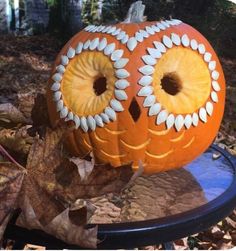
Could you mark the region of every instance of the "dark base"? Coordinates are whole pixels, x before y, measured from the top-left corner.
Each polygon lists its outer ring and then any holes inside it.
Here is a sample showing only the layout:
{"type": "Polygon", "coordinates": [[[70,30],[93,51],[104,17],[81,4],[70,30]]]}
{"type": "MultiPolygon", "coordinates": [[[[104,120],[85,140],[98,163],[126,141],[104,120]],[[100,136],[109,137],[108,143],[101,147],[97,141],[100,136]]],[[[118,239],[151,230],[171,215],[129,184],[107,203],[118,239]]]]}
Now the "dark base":
{"type": "MultiPolygon", "coordinates": [[[[219,153],[223,156],[222,161],[226,161],[232,170],[233,179],[231,185],[220,195],[215,199],[202,206],[186,212],[162,218],[144,221],[123,223],[111,224],[102,224],[98,225],[98,239],[102,241],[98,245],[98,249],[113,249],[126,248],[131,249],[135,247],[140,247],[152,245],[162,244],[165,249],[173,249],[172,241],[205,230],[220,221],[232,212],[236,205],[236,158],[231,155],[226,151],[216,146],[210,148],[219,153]]],[[[28,243],[47,247],[47,249],[80,249],[81,247],[73,245],[70,245],[58,239],[39,230],[28,230],[14,225],[14,219],[8,225],[4,235],[5,240],[6,239],[16,240],[14,249],[22,249],[25,243],[28,243]]],[[[91,225],[87,227],[92,227],[91,225]]]]}

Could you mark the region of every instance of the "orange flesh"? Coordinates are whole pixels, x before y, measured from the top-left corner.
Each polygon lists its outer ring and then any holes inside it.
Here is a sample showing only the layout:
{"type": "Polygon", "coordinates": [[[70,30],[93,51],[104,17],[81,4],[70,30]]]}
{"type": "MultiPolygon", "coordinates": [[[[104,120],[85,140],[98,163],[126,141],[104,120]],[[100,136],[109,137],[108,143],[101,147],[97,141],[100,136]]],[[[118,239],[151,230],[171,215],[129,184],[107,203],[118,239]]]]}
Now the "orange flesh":
{"type": "Polygon", "coordinates": [[[159,103],[166,109],[171,113],[180,114],[184,114],[191,113],[195,111],[202,106],[208,98],[210,93],[211,85],[211,79],[207,64],[203,61],[202,56],[188,48],[175,47],[168,50],[158,61],[155,67],[155,71],[153,76],[153,80],[154,92],[156,96],[159,103]],[[177,79],[174,79],[179,86],[179,91],[174,95],[168,94],[163,88],[161,82],[164,76],[168,75],[168,73],[171,77],[171,74],[176,76],[177,79]]]}
{"type": "Polygon", "coordinates": [[[101,112],[107,107],[112,96],[114,91],[114,87],[115,79],[113,67],[110,59],[101,52],[94,52],[85,51],[71,60],[65,71],[61,85],[63,100],[66,106],[75,114],[79,116],[83,116],[99,114],[101,112]],[[106,78],[106,91],[97,96],[93,87],[94,83],[98,78],[106,78]]]}

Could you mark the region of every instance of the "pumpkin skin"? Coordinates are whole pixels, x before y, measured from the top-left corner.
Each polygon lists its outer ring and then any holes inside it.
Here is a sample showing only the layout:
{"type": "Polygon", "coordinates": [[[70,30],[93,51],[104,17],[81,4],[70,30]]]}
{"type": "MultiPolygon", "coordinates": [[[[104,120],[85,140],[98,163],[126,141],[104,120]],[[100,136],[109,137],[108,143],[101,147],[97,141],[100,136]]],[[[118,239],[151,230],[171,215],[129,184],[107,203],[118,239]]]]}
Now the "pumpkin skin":
{"type": "Polygon", "coordinates": [[[146,22],[135,24],[119,24],[108,27],[102,26],[89,26],[77,34],[66,44],[57,57],[47,91],[48,110],[52,126],[56,127],[61,120],[75,124],[76,129],[68,133],[65,143],[72,154],[83,158],[92,152],[96,163],[101,164],[108,163],[114,167],[131,164],[135,171],[141,161],[145,173],[153,173],[181,167],[194,159],[206,150],[213,140],[219,128],[224,109],[225,95],[225,81],[222,69],[217,56],[210,44],[200,33],[190,26],[178,20],[172,20],[157,22],[146,22]],[[92,91],[95,85],[103,86],[106,77],[106,91],[99,95],[92,91]]]}

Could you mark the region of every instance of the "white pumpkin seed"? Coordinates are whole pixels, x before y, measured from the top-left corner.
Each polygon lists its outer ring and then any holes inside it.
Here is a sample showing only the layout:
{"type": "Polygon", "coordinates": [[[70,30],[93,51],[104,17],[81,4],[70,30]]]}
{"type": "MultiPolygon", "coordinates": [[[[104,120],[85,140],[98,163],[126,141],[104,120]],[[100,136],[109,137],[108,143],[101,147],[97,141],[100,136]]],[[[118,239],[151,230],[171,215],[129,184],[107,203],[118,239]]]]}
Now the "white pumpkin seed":
{"type": "Polygon", "coordinates": [[[149,35],[145,30],[141,30],[139,31],[143,37],[144,38],[148,38],[149,36],[149,35]]]}
{"type": "Polygon", "coordinates": [[[218,92],[218,90],[219,92],[221,88],[220,87],[218,83],[218,82],[213,80],[212,82],[212,86],[214,90],[218,92]]]}
{"type": "Polygon", "coordinates": [[[81,42],[79,42],[77,46],[75,52],[77,53],[75,54],[80,54],[82,51],[83,47],[83,43],[81,42]]]}
{"type": "Polygon", "coordinates": [[[148,53],[154,58],[161,58],[161,56],[162,56],[160,51],[157,49],[151,48],[147,48],[148,53]]]}
{"type": "Polygon", "coordinates": [[[144,107],[152,107],[150,106],[154,105],[155,101],[156,101],[156,97],[154,95],[150,95],[146,97],[143,104],[144,107]]]}
{"type": "Polygon", "coordinates": [[[218,96],[216,92],[214,91],[212,91],[211,94],[211,98],[216,104],[218,101],[218,96]]]}
{"type": "Polygon", "coordinates": [[[211,75],[214,80],[218,80],[219,76],[219,72],[215,70],[211,73],[211,75]]]}
{"type": "Polygon", "coordinates": [[[181,44],[181,40],[179,36],[180,35],[178,35],[174,33],[172,33],[171,36],[172,41],[175,45],[179,46],[181,44]]]}
{"type": "Polygon", "coordinates": [[[188,129],[191,127],[192,123],[192,118],[190,114],[189,114],[185,116],[184,123],[185,127],[188,129]]]}
{"type": "Polygon", "coordinates": [[[188,34],[184,34],[181,38],[181,43],[182,41],[183,46],[188,47],[190,43],[190,41],[187,35],[188,34]]]}
{"type": "Polygon", "coordinates": [[[89,128],[93,131],[95,131],[96,127],[96,122],[94,118],[90,115],[87,117],[87,124],[89,128]]]}
{"type": "MultiPolygon", "coordinates": [[[[110,107],[106,107],[105,109],[105,113],[109,118],[110,119],[113,121],[117,120],[116,119],[116,114],[114,110],[110,107]]],[[[104,122],[104,117],[103,120],[104,122]]]]}
{"type": "Polygon", "coordinates": [[[56,82],[54,83],[53,84],[50,89],[53,91],[58,91],[60,88],[60,83],[56,82]]]}
{"type": "Polygon", "coordinates": [[[126,78],[130,76],[130,74],[127,70],[123,69],[119,69],[115,71],[115,73],[116,77],[122,79],[126,78]]]}
{"type": "Polygon", "coordinates": [[[175,122],[175,118],[173,114],[171,114],[167,117],[166,122],[167,129],[169,129],[173,126],[175,122]]]}
{"type": "Polygon", "coordinates": [[[80,125],[81,129],[85,132],[87,132],[89,128],[88,129],[87,119],[85,117],[81,117],[80,120],[80,125]]]}
{"type": "Polygon", "coordinates": [[[164,44],[167,48],[172,48],[173,44],[172,41],[168,36],[164,35],[162,40],[164,44]]]}
{"type": "Polygon", "coordinates": [[[156,115],[160,112],[161,108],[161,105],[158,103],[156,103],[152,105],[149,110],[148,115],[151,116],[156,115]]]}
{"type": "Polygon", "coordinates": [[[138,93],[138,96],[148,96],[152,94],[153,92],[153,87],[151,86],[145,86],[141,88],[138,93]]]}
{"type": "Polygon", "coordinates": [[[92,40],[89,46],[90,51],[91,50],[95,50],[97,47],[99,43],[99,38],[94,38],[96,39],[92,40]]]}
{"type": "Polygon", "coordinates": [[[184,124],[184,119],[182,115],[177,115],[177,117],[175,119],[175,127],[177,131],[180,131],[182,128],[184,124]]]}
{"type": "Polygon", "coordinates": [[[148,33],[151,35],[154,35],[155,33],[155,32],[151,27],[147,26],[145,29],[147,32],[148,33]]]}
{"type": "Polygon", "coordinates": [[[63,107],[60,111],[60,118],[65,118],[68,114],[68,108],[67,107],[63,107]]]}
{"type": "MultiPolygon", "coordinates": [[[[110,122],[109,117],[107,114],[103,113],[100,114],[100,115],[103,121],[103,122],[108,123],[110,122]]],[[[115,116],[116,116],[116,115],[115,114],[115,116]]]]}
{"type": "Polygon", "coordinates": [[[61,74],[64,74],[65,70],[65,67],[62,65],[60,65],[56,67],[57,72],[61,74]]]}
{"type": "Polygon", "coordinates": [[[73,119],[73,120],[75,123],[75,128],[78,129],[80,125],[80,119],[76,114],[73,119]]]}
{"type": "Polygon", "coordinates": [[[208,65],[209,70],[213,71],[214,69],[215,71],[216,65],[216,61],[210,61],[208,65]]]}
{"type": "Polygon", "coordinates": [[[164,122],[165,122],[168,116],[168,114],[167,110],[161,110],[163,111],[159,111],[161,112],[157,115],[156,124],[159,125],[164,122]]]}
{"type": "Polygon", "coordinates": [[[136,41],[135,37],[131,37],[131,39],[130,37],[127,43],[127,46],[130,51],[132,51],[136,48],[137,44],[137,39],[136,41]]]}
{"type": "Polygon", "coordinates": [[[116,99],[120,100],[121,101],[129,99],[128,98],[128,97],[125,91],[121,90],[116,90],[114,91],[116,99]]]}
{"type": "Polygon", "coordinates": [[[61,98],[62,94],[60,91],[55,91],[57,92],[53,93],[53,100],[56,101],[57,101],[61,98]]]}
{"type": "Polygon", "coordinates": [[[84,50],[88,49],[90,44],[90,40],[88,40],[84,43],[83,48],[84,50]]]}
{"type": "MultiPolygon", "coordinates": [[[[96,124],[100,127],[104,127],[103,119],[98,115],[95,115],[94,118],[96,122],[96,124]]],[[[109,118],[108,119],[109,121],[109,118]]]]}
{"type": "Polygon", "coordinates": [[[69,60],[67,56],[63,55],[61,57],[61,64],[65,66],[66,65],[69,63],[69,60]]]}
{"type": "Polygon", "coordinates": [[[193,113],[192,118],[192,124],[196,127],[198,124],[199,118],[197,113],[193,113]]]}
{"type": "Polygon", "coordinates": [[[143,76],[139,81],[138,83],[143,86],[146,86],[151,84],[153,80],[154,79],[150,76],[143,76]]]}
{"type": "Polygon", "coordinates": [[[113,51],[111,55],[111,59],[112,61],[116,61],[120,59],[122,56],[124,52],[122,49],[117,50],[113,51]]]}
{"type": "Polygon", "coordinates": [[[103,38],[100,42],[98,46],[98,50],[100,51],[104,50],[104,49],[107,45],[107,39],[105,38],[103,38]]]}
{"type": "Polygon", "coordinates": [[[142,42],[144,40],[143,36],[140,32],[136,32],[135,35],[135,37],[138,42],[142,42]]]}
{"type": "Polygon", "coordinates": [[[57,82],[60,82],[62,79],[62,75],[59,73],[55,73],[52,77],[53,80],[57,82]]]}
{"type": "Polygon", "coordinates": [[[61,99],[57,101],[56,106],[57,112],[58,112],[62,110],[64,106],[63,99],[62,101],[61,99]]]}
{"type": "Polygon", "coordinates": [[[124,110],[123,106],[122,105],[118,100],[114,99],[113,98],[110,102],[110,105],[113,110],[117,112],[120,112],[124,110]]]}
{"type": "Polygon", "coordinates": [[[138,69],[143,75],[149,75],[153,74],[155,70],[154,67],[153,67],[149,65],[144,65],[146,66],[142,66],[142,67],[138,69]]]}
{"type": "Polygon", "coordinates": [[[197,50],[198,46],[198,44],[196,40],[194,39],[192,39],[190,43],[190,45],[193,50],[197,50]]]}
{"type": "Polygon", "coordinates": [[[209,116],[211,116],[213,112],[213,104],[211,102],[207,102],[206,105],[206,111],[209,116]]]}
{"type": "Polygon", "coordinates": [[[127,36],[126,34],[121,40],[122,45],[123,44],[127,43],[127,42],[129,38],[128,34],[127,36]]]}
{"type": "Polygon", "coordinates": [[[129,59],[127,58],[122,58],[118,60],[114,63],[114,67],[117,69],[123,68],[129,61],[129,59]]]}
{"type": "Polygon", "coordinates": [[[126,34],[124,31],[122,31],[116,36],[117,40],[122,40],[126,34]]]}
{"type": "Polygon", "coordinates": [[[212,54],[208,52],[207,51],[204,55],[204,61],[206,62],[210,62],[211,58],[212,58],[212,54]]]}
{"type": "Polygon", "coordinates": [[[154,45],[156,48],[157,49],[162,53],[165,53],[166,52],[166,48],[165,47],[161,42],[156,41],[152,42],[154,43],[154,45]]]}
{"type": "Polygon", "coordinates": [[[199,117],[205,124],[207,121],[207,114],[205,108],[201,107],[199,111],[199,117]]]}
{"type": "Polygon", "coordinates": [[[108,56],[109,55],[115,50],[115,43],[110,43],[112,44],[109,44],[105,47],[104,52],[104,54],[108,56]]]}
{"type": "Polygon", "coordinates": [[[128,81],[124,79],[120,79],[115,82],[115,87],[122,90],[125,89],[130,85],[128,81]]]}
{"type": "Polygon", "coordinates": [[[71,47],[70,47],[67,53],[67,57],[71,59],[72,58],[75,56],[75,50],[71,47]]]}
{"type": "Polygon", "coordinates": [[[145,63],[148,65],[155,65],[157,63],[156,59],[151,56],[147,55],[143,55],[145,56],[142,56],[142,59],[144,62],[145,63]]]}

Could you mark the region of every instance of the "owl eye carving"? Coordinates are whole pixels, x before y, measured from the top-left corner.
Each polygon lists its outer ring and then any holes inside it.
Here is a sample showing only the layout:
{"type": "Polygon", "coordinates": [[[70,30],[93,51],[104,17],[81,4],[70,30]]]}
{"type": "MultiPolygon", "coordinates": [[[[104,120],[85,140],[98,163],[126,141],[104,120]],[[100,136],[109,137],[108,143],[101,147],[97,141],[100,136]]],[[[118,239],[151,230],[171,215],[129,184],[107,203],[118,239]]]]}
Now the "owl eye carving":
{"type": "Polygon", "coordinates": [[[109,164],[114,167],[125,165],[131,165],[135,171],[141,161],[145,173],[153,173],[183,166],[205,151],[215,137],[223,115],[225,94],[225,82],[221,66],[216,54],[206,39],[192,27],[177,20],[167,20],[159,22],[146,22],[135,24],[120,24],[109,26],[98,26],[90,25],[73,37],[62,50],[57,58],[55,67],[51,77],[47,94],[49,115],[53,126],[57,125],[58,121],[66,121],[75,125],[75,129],[68,132],[64,142],[73,155],[83,158],[92,151],[96,164],[109,164]]]}
{"type": "Polygon", "coordinates": [[[61,64],[56,67],[56,73],[51,77],[55,81],[51,87],[51,90],[54,91],[54,101],[56,102],[57,110],[60,114],[60,118],[67,120],[74,120],[76,128],[80,127],[86,132],[90,129],[95,130],[97,126],[103,127],[105,123],[116,120],[116,112],[123,112],[123,107],[120,101],[128,99],[125,89],[129,86],[129,82],[124,79],[130,75],[123,67],[130,61],[126,58],[122,58],[124,50],[115,48],[115,43],[108,43],[106,39],[95,38],[93,41],[88,40],[84,43],[79,42],[76,48],[69,47],[67,54],[61,56],[61,64]]]}
{"type": "Polygon", "coordinates": [[[153,48],[147,48],[148,55],[141,56],[146,65],[138,69],[144,76],[139,80],[139,84],[144,87],[138,93],[139,96],[145,96],[143,107],[149,107],[149,116],[156,116],[156,124],[166,123],[168,129],[174,125],[178,132],[184,125],[187,130],[192,126],[197,126],[199,119],[206,123],[207,121],[207,116],[212,116],[214,107],[213,103],[218,101],[217,95],[214,90],[214,85],[219,77],[219,73],[215,70],[216,62],[211,60],[212,54],[206,51],[204,44],[199,43],[194,39],[190,40],[187,34],[180,36],[175,33],[171,33],[170,37],[165,35],[162,38],[162,42],[158,41],[153,42],[153,48]],[[159,111],[160,106],[163,108],[159,111]]]}

